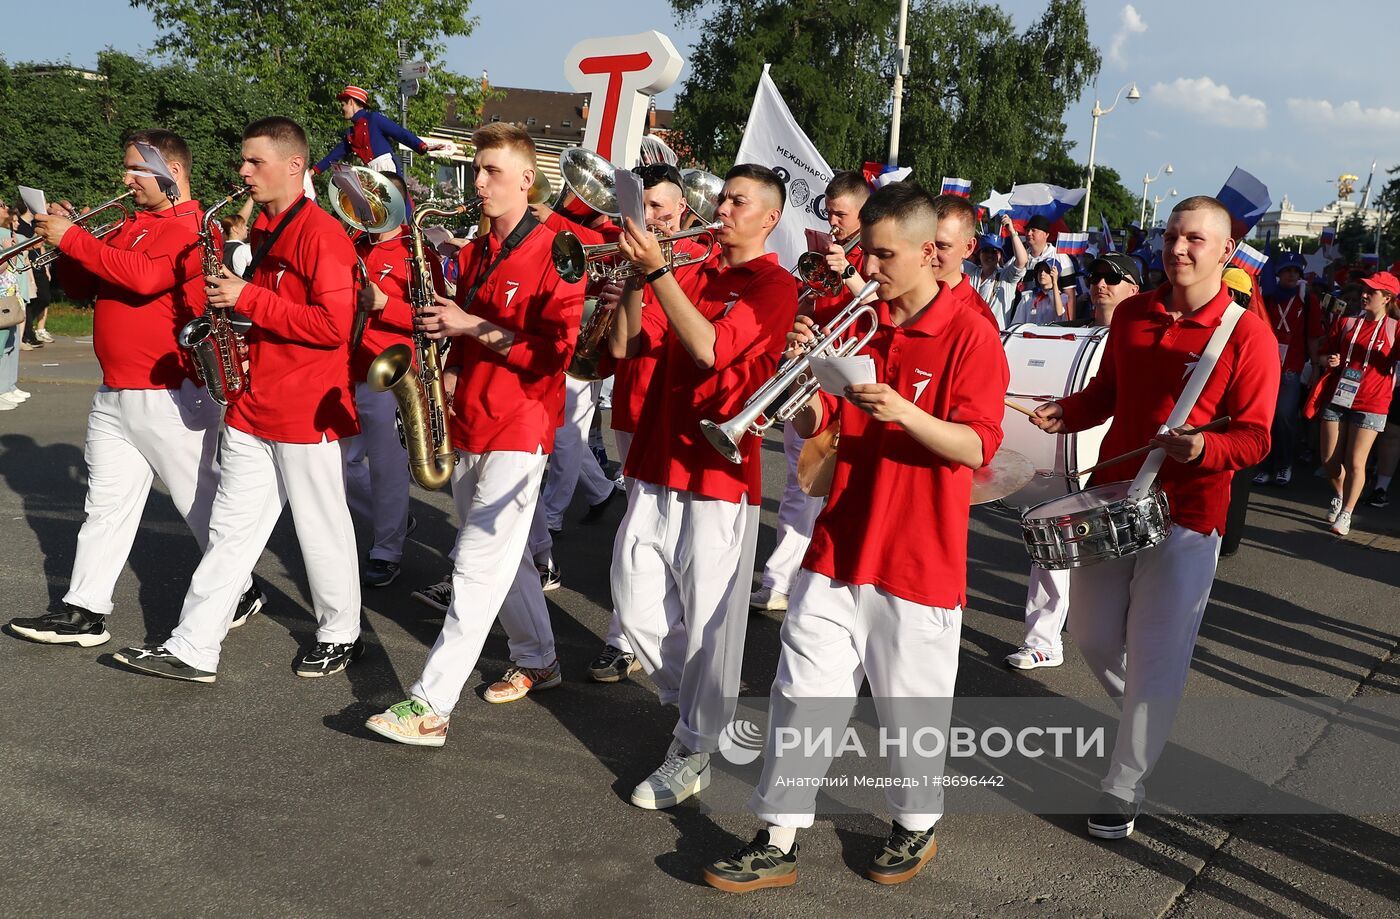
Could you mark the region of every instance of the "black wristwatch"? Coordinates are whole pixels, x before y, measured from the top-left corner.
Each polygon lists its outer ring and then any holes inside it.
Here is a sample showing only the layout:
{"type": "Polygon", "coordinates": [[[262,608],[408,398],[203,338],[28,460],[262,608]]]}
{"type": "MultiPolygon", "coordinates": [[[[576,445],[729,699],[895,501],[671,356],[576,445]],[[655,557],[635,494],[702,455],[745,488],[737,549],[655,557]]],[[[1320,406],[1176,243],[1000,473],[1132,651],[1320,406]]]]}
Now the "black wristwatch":
{"type": "Polygon", "coordinates": [[[648,284],[653,283],[661,277],[670,272],[671,268],[669,263],[647,274],[645,279],[648,284]]]}
{"type": "Polygon", "coordinates": [[[847,268],[843,272],[841,276],[843,280],[853,277],[857,272],[854,265],[848,264],[847,268]]]}

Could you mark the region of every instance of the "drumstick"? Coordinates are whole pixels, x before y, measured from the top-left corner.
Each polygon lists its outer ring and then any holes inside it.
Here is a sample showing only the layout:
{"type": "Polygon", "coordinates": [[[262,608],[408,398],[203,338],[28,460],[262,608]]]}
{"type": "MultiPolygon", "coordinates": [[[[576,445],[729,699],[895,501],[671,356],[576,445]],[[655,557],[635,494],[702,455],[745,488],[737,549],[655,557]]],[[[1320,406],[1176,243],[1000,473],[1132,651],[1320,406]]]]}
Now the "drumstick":
{"type": "Polygon", "coordinates": [[[1008,399],[1004,399],[1004,403],[1006,406],[1024,414],[1029,417],[1034,417],[1034,412],[1008,399]]]}
{"type": "MultiPolygon", "coordinates": [[[[1161,447],[1154,444],[1150,444],[1109,459],[1102,461],[1085,470],[1066,473],[1068,478],[1078,478],[1092,473],[1106,467],[1146,454],[1161,447]]],[[[1177,433],[1184,435],[1190,435],[1215,430],[1223,427],[1231,421],[1231,416],[1222,416],[1196,428],[1185,429],[1177,433]]]]}

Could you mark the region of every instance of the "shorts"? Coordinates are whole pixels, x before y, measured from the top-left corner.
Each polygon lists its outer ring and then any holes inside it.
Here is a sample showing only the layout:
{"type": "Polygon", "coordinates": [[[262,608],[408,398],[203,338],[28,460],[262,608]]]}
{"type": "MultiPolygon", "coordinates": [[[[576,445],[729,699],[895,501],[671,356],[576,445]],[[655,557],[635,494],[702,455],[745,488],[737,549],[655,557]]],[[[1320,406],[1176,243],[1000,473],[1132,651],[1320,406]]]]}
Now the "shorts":
{"type": "Polygon", "coordinates": [[[1346,422],[1359,428],[1379,432],[1384,431],[1387,419],[1386,415],[1380,413],[1366,412],[1350,409],[1339,408],[1330,403],[1320,411],[1321,420],[1329,422],[1337,423],[1346,422]]]}

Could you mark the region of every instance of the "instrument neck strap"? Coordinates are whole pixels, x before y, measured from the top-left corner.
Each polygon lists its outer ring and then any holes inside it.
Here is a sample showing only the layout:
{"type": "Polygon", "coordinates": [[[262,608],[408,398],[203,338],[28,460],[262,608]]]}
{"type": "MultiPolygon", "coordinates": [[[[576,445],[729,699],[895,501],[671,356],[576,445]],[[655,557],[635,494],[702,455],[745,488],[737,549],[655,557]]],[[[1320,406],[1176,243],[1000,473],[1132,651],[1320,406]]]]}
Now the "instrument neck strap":
{"type": "Polygon", "coordinates": [[[251,280],[256,269],[266,256],[279,237],[294,220],[310,199],[304,196],[291,207],[277,227],[270,232],[267,237],[256,249],[244,274],[244,280],[251,280]]]}
{"type": "MultiPolygon", "coordinates": [[[[1165,423],[1160,427],[1157,433],[1161,434],[1185,424],[1190,413],[1195,406],[1235,327],[1246,310],[1232,302],[1224,310],[1220,323],[1212,334],[1206,346],[1165,423]]],[[[1131,499],[1137,500],[1146,495],[1154,481],[1166,457],[1164,449],[1155,449],[1147,457],[1133,482],[1128,494],[1131,499]]]]}
{"type": "Polygon", "coordinates": [[[503,242],[500,250],[496,257],[468,290],[460,303],[464,309],[468,309],[474,298],[494,270],[539,224],[532,210],[527,209],[519,223],[503,242]]]}

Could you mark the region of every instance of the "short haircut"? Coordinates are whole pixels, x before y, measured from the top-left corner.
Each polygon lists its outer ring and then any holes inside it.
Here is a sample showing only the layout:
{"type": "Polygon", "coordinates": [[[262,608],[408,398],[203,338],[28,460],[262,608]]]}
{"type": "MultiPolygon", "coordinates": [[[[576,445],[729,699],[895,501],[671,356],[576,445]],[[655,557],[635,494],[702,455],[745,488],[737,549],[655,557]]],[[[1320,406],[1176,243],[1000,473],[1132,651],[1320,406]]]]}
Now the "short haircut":
{"type": "Polygon", "coordinates": [[[533,140],[525,130],[517,125],[505,122],[494,122],[483,126],[473,133],[471,141],[477,153],[492,149],[507,149],[516,151],[525,158],[532,169],[537,167],[537,151],[533,140]]]}
{"type": "Polygon", "coordinates": [[[1202,195],[1197,195],[1186,198],[1173,207],[1171,214],[1199,211],[1205,211],[1215,214],[1221,221],[1227,237],[1233,235],[1233,219],[1231,213],[1220,201],[1213,197],[1202,195]]]}
{"type": "Polygon", "coordinates": [[[405,181],[402,176],[395,171],[391,170],[380,170],[380,174],[386,178],[399,192],[406,203],[410,200],[410,195],[405,181]]]}
{"type": "Polygon", "coordinates": [[[241,213],[222,215],[219,220],[223,234],[227,237],[231,233],[233,229],[246,223],[245,219],[241,213]]]}
{"type": "Polygon", "coordinates": [[[828,183],[825,192],[826,199],[841,197],[853,197],[863,201],[870,195],[870,189],[863,174],[853,170],[838,171],[828,183]]]}
{"type": "Polygon", "coordinates": [[[243,139],[266,138],[282,153],[289,158],[299,154],[309,160],[309,147],[305,131],[295,120],[282,116],[272,116],[251,122],[244,130],[243,139]]]}
{"type": "Polygon", "coordinates": [[[932,196],[916,182],[903,181],[888,184],[874,191],[861,208],[859,215],[862,225],[868,227],[887,219],[894,220],[907,230],[928,240],[932,240],[936,230],[938,217],[932,196]]]}
{"type": "Polygon", "coordinates": [[[130,146],[138,142],[147,144],[157,149],[166,160],[180,163],[187,178],[192,170],[192,158],[190,150],[185,140],[173,132],[161,129],[147,129],[134,132],[128,136],[124,146],[130,146]]]}
{"type": "Polygon", "coordinates": [[[764,187],[776,201],[775,207],[780,210],[784,210],[786,203],[786,190],[784,184],[775,171],[768,167],[756,164],[747,163],[733,166],[724,176],[725,182],[738,178],[748,179],[757,183],[764,187]]]}
{"type": "Polygon", "coordinates": [[[951,220],[961,222],[966,229],[967,235],[971,236],[976,233],[977,221],[977,214],[975,206],[967,199],[956,195],[942,194],[933,198],[933,204],[935,212],[940,223],[951,220]]]}

